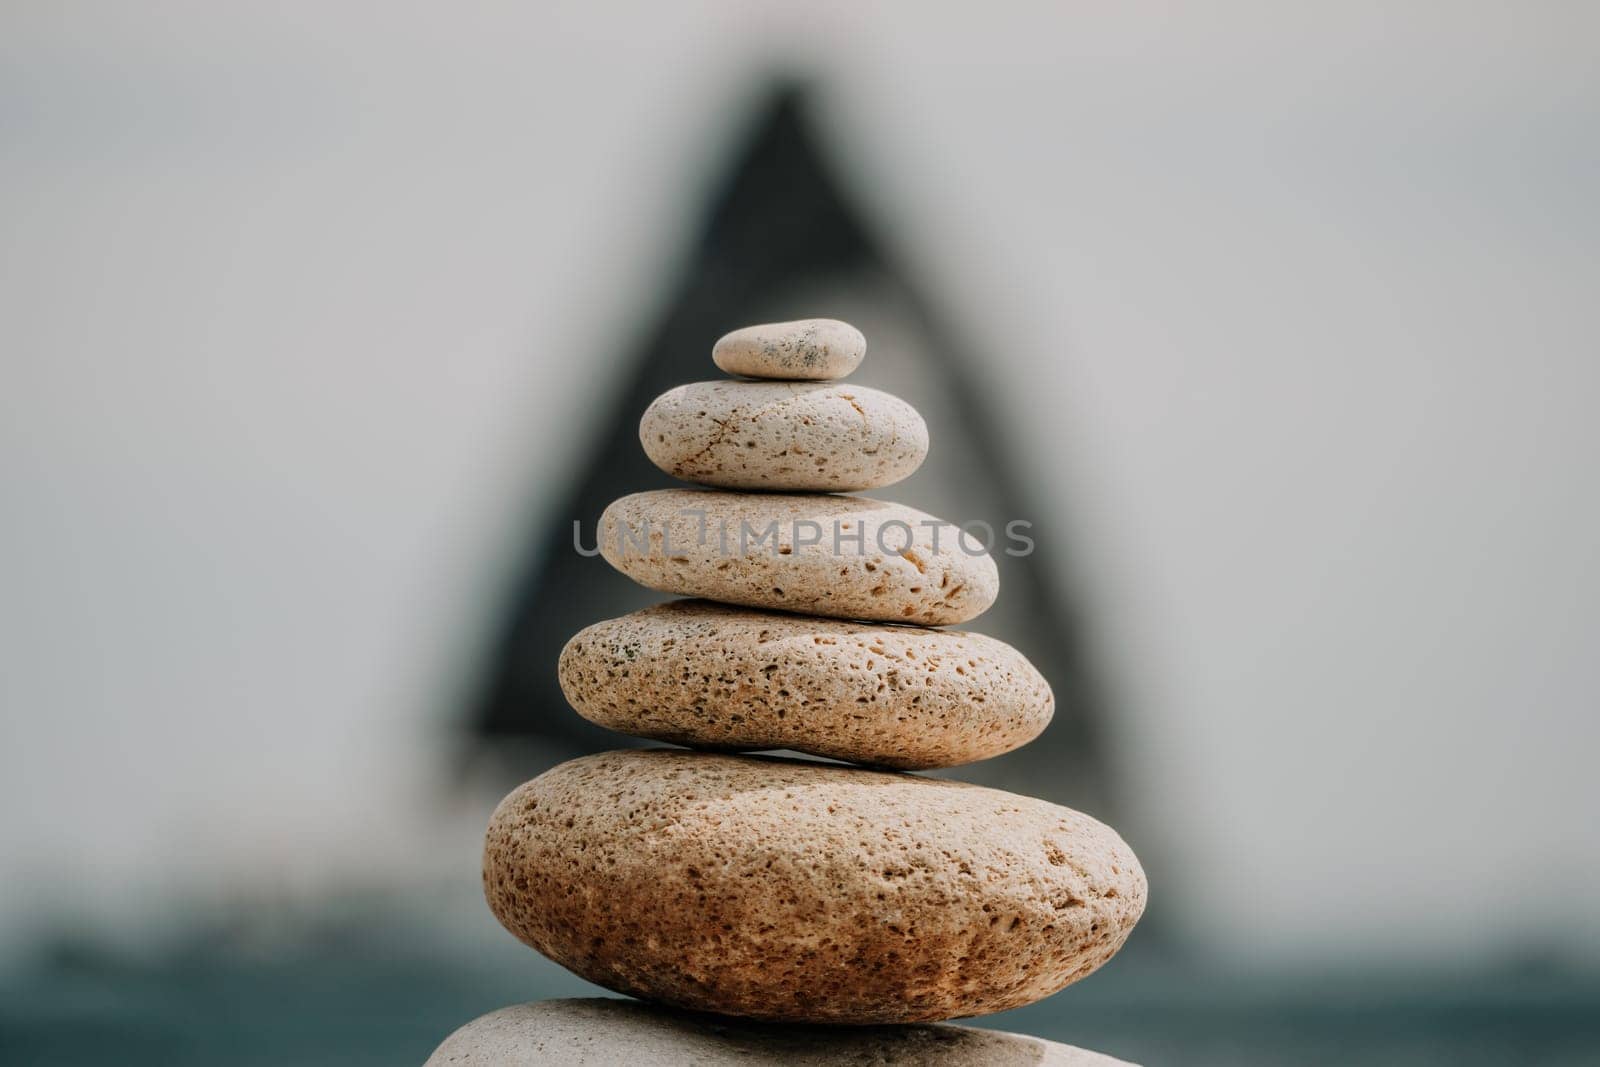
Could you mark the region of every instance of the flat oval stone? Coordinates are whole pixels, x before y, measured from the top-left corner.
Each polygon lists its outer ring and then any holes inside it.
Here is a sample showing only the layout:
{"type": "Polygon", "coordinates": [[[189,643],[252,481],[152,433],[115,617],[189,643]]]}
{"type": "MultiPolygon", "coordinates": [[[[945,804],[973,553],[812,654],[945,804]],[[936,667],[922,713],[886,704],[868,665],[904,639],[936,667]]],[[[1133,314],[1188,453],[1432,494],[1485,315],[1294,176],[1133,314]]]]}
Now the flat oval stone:
{"type": "Polygon", "coordinates": [[[433,1054],[423,1067],[545,1067],[553,1064],[568,1067],[678,1067],[688,1063],[704,1067],[833,1067],[840,1064],[913,1064],[934,1067],[1125,1067],[1125,1061],[1055,1042],[1007,1032],[948,1025],[920,1025],[885,1027],[824,1027],[761,1023],[704,1015],[623,999],[585,998],[521,1004],[489,1013],[456,1030],[433,1054]]]}
{"type": "Polygon", "coordinates": [[[718,340],[713,349],[713,360],[719,368],[730,374],[755,378],[793,380],[833,380],[845,377],[858,367],[865,354],[866,342],[859,330],[841,321],[830,319],[807,319],[795,321],[755,325],[730,332],[718,340]]]}
{"type": "Polygon", "coordinates": [[[1054,700],[1049,685],[1021,653],[1000,641],[975,633],[825,619],[732,607],[702,600],[669,602],[588,627],[570,640],[561,653],[557,675],[566,697],[586,719],[619,732],[690,746],[738,750],[789,749],[849,761],[907,769],[947,767],[989,758],[1019,747],[1037,737],[1053,716],[1054,700]]]}
{"type": "Polygon", "coordinates": [[[991,606],[998,593],[998,570],[987,552],[955,526],[903,505],[854,496],[785,494],[740,494],[698,490],[660,490],[631,494],[612,503],[601,516],[598,533],[600,552],[610,564],[642,585],[664,592],[743,605],[834,617],[944,625],[969,621],[991,606]]]}
{"type": "Polygon", "coordinates": [[[659,396],[644,413],[639,432],[644,451],[658,468],[679,479],[725,488],[761,490],[849,491],[885,487],[913,473],[927,456],[929,441],[926,423],[910,404],[889,394],[864,387],[827,383],[715,381],[680,386],[659,396]]]}
{"type": "Polygon", "coordinates": [[[958,782],[813,762],[668,750],[631,750],[584,757],[557,766],[506,796],[490,819],[485,845],[483,883],[489,907],[508,931],[556,962],[605,988],[668,1005],[773,1021],[860,1024],[926,1022],[1006,1010],[1034,1002],[1093,972],[1120,948],[1145,908],[1146,881],[1135,855],[1114,831],[1086,815],[1043,801],[958,782]]]}

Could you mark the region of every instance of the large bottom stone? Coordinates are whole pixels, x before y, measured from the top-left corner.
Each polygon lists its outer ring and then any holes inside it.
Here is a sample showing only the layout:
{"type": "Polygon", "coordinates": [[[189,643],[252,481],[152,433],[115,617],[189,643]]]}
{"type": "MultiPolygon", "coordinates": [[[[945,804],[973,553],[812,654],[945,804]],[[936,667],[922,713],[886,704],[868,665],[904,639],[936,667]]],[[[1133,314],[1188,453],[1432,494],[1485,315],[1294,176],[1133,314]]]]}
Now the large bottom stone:
{"type": "Polygon", "coordinates": [[[484,884],[490,909],[513,934],[580,976],[618,992],[679,1007],[778,1021],[865,1024],[933,1021],[1000,1011],[1031,1003],[1094,971],[1120,948],[1144,909],[1147,884],[1137,860],[1116,832],[1085,815],[1047,802],[963,783],[805,761],[660,750],[636,750],[585,757],[558,766],[509,794],[492,816],[485,843],[484,884]]]}
{"type": "Polygon", "coordinates": [[[468,1023],[445,1040],[424,1067],[529,1067],[555,1065],[578,1067],[642,1067],[791,1065],[801,1067],[843,1064],[914,1064],[937,1067],[1127,1067],[1124,1061],[1063,1044],[1016,1034],[945,1025],[833,1027],[755,1023],[662,1008],[633,1001],[597,998],[547,1001],[504,1008],[468,1023]]]}

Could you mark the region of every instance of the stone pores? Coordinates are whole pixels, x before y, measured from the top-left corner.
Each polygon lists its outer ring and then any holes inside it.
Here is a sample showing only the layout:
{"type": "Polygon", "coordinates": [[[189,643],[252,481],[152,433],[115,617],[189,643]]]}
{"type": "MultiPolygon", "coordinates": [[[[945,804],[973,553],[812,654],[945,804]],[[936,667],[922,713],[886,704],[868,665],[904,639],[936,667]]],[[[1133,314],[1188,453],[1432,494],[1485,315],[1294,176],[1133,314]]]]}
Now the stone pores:
{"type": "Polygon", "coordinates": [[[584,757],[560,765],[507,795],[490,819],[482,875],[490,909],[511,933],[580,976],[614,991],[673,1006],[774,1021],[881,1023],[927,1022],[1004,1010],[1037,1001],[1099,968],[1123,943],[1146,905],[1146,882],[1136,857],[1114,831],[1086,815],[1044,801],[951,781],[812,762],[670,750],[631,750],[584,757]]]}
{"type": "Polygon", "coordinates": [[[889,394],[864,387],[833,383],[713,381],[679,386],[659,396],[642,415],[639,433],[644,451],[655,465],[675,478],[721,488],[756,490],[844,492],[889,486],[916,471],[928,454],[929,438],[926,422],[910,404],[889,394]]]}
{"type": "Polygon", "coordinates": [[[598,525],[599,551],[610,564],[640,584],[664,592],[750,606],[834,617],[936,625],[960,624],[985,612],[998,595],[999,577],[995,563],[981,545],[952,524],[903,505],[854,496],[795,494],[741,494],[694,490],[656,490],[624,496],[606,508],[598,525]]]}
{"type": "Polygon", "coordinates": [[[1000,641],[975,633],[826,619],[732,607],[702,600],[669,602],[592,625],[573,637],[560,654],[557,677],[568,700],[587,719],[620,732],[691,746],[730,749],[789,749],[849,761],[907,769],[948,767],[996,756],[1033,740],[1051,720],[1054,704],[1050,686],[1021,653],[1000,641]]]}
{"type": "Polygon", "coordinates": [[[847,376],[859,366],[865,354],[866,342],[860,331],[847,323],[830,319],[806,319],[745,327],[724,335],[713,346],[713,362],[726,373],[754,378],[793,380],[836,380],[847,376]]]}

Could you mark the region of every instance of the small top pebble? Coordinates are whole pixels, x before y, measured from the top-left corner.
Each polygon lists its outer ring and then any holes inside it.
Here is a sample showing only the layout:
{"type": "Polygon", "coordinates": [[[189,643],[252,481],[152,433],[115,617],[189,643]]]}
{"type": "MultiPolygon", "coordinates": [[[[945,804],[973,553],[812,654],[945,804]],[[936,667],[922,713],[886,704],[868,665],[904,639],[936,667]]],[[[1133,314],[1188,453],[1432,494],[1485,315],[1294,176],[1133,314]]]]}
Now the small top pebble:
{"type": "Polygon", "coordinates": [[[755,378],[799,381],[841,379],[854,372],[865,355],[866,343],[860,331],[845,322],[829,319],[806,319],[796,321],[749,326],[732,332],[719,339],[713,348],[713,360],[718,367],[729,374],[755,378]]]}

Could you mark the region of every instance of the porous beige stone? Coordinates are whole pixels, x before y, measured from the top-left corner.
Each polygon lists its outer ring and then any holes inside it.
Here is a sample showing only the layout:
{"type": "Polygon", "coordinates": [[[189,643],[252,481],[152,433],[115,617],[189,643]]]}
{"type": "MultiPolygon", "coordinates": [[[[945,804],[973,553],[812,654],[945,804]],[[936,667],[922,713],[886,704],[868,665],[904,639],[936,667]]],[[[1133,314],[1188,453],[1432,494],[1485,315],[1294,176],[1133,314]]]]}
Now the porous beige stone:
{"type": "Polygon", "coordinates": [[[658,591],[750,606],[834,617],[944,625],[968,621],[988,609],[998,593],[998,568],[981,545],[951,524],[904,505],[852,496],[813,494],[742,494],[697,490],[657,490],[624,496],[607,507],[599,523],[600,552],[609,563],[636,581],[658,591]]]}
{"type": "Polygon", "coordinates": [[[634,1067],[752,1067],[833,1067],[840,1064],[909,1064],[937,1067],[1128,1067],[1125,1061],[1059,1043],[1011,1033],[947,1025],[824,1027],[761,1023],[682,1011],[621,999],[589,998],[528,1003],[497,1010],[461,1027],[441,1044],[423,1067],[634,1067]]]}
{"type": "Polygon", "coordinates": [[[490,910],[520,939],[584,978],[613,990],[672,1006],[778,1021],[864,1024],[925,1022],[1005,1010],[1037,1000],[1094,971],[1120,948],[1146,905],[1146,883],[1138,861],[1116,832],[1085,815],[1043,801],[958,782],[812,762],[670,750],[632,750],[585,757],[562,764],[510,793],[491,817],[485,844],[484,883],[490,910]]]}
{"type": "Polygon", "coordinates": [[[794,321],[756,325],[733,331],[718,340],[713,349],[713,362],[726,373],[755,378],[791,380],[833,380],[845,377],[857,368],[865,355],[866,343],[861,332],[843,321],[828,319],[806,319],[794,321]]]}
{"type": "Polygon", "coordinates": [[[568,642],[559,659],[558,676],[567,699],[587,719],[620,732],[691,746],[731,749],[790,749],[839,759],[906,769],[947,767],[992,757],[1026,744],[1046,727],[1055,707],[1049,685],[1020,652],[999,641],[974,633],[816,618],[727,606],[700,599],[662,604],[587,627],[568,642]]]}
{"type": "Polygon", "coordinates": [[[680,386],[661,395],[646,410],[640,424],[640,441],[653,464],[678,479],[724,488],[758,490],[849,491],[884,487],[905,478],[920,466],[930,448],[926,423],[911,405],[890,394],[860,386],[820,382],[711,381],[680,386]]]}

